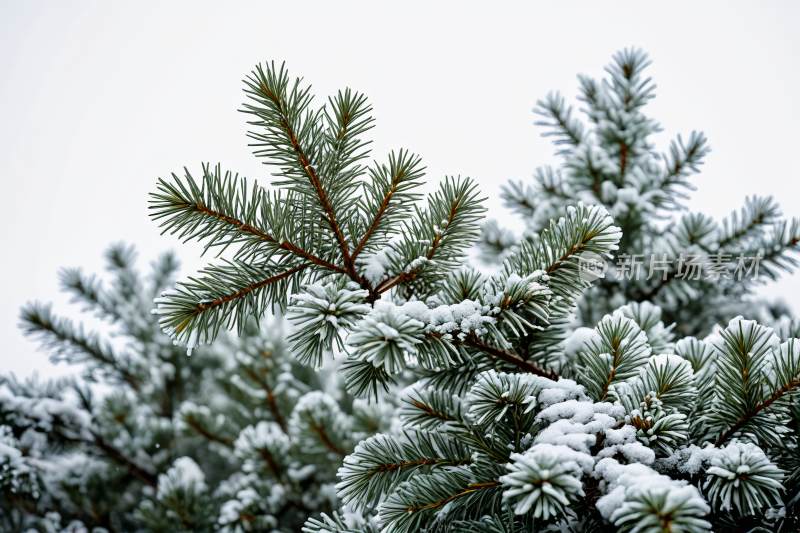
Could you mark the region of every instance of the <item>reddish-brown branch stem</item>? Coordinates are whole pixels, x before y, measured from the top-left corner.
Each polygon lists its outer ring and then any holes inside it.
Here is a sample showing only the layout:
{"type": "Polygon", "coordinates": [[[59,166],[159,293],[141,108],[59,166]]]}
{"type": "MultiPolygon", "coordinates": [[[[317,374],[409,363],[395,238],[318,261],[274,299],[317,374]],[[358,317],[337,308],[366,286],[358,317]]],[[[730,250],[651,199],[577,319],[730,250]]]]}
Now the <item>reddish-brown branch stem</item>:
{"type": "MultiPolygon", "coordinates": [[[[344,265],[343,273],[347,274],[354,281],[366,289],[369,285],[362,280],[355,270],[354,259],[350,254],[348,246],[337,220],[333,209],[322,186],[321,181],[315,170],[310,164],[292,129],[286,120],[281,120],[280,124],[284,129],[299,159],[299,163],[308,176],[317,193],[318,198],[327,216],[327,220],[338,242],[344,265]]],[[[278,98],[261,82],[261,87],[265,95],[274,102],[280,114],[286,116],[278,98]]]]}
{"type": "Polygon", "coordinates": [[[433,509],[444,505],[457,498],[477,491],[486,488],[488,488],[500,485],[500,481],[494,481],[492,482],[467,485],[467,490],[462,491],[447,498],[421,507],[409,507],[407,512],[413,512],[428,509],[433,509]]]}
{"type": "Polygon", "coordinates": [[[277,464],[268,449],[263,448],[258,450],[263,459],[264,458],[274,475],[279,481],[283,482],[281,478],[281,472],[277,464]]]}
{"type": "MultiPolygon", "coordinates": [[[[379,284],[374,291],[376,297],[381,294],[390,290],[398,285],[406,282],[415,278],[417,274],[418,269],[411,272],[403,271],[391,282],[387,285],[383,285],[389,280],[385,280],[379,284]]],[[[433,241],[431,249],[425,258],[430,261],[433,257],[442,236],[440,233],[433,241]]],[[[457,212],[457,203],[453,201],[448,219],[448,227],[453,220],[457,212]]]]}
{"type": "Polygon", "coordinates": [[[544,377],[553,380],[558,380],[558,375],[554,372],[543,370],[536,365],[527,361],[521,359],[514,355],[494,347],[486,345],[475,339],[467,339],[464,343],[465,345],[476,348],[483,352],[516,366],[525,372],[544,377]]]}
{"type": "Polygon", "coordinates": [[[215,300],[206,304],[200,303],[197,305],[198,311],[196,312],[203,312],[209,309],[243,296],[255,290],[280,280],[304,269],[311,265],[313,263],[309,262],[267,279],[247,287],[229,296],[215,300]]]}
{"type": "Polygon", "coordinates": [[[380,465],[373,471],[378,472],[387,472],[399,469],[424,465],[441,463],[445,462],[458,464],[471,463],[471,459],[468,458],[455,462],[451,460],[443,459],[426,459],[418,461],[380,465]]]}
{"type": "Polygon", "coordinates": [[[601,401],[603,401],[607,395],[608,389],[612,382],[615,376],[616,369],[616,365],[612,369],[610,373],[609,378],[606,383],[602,390],[601,401]]]}
{"type": "Polygon", "coordinates": [[[369,239],[377,228],[382,217],[386,210],[399,182],[403,176],[402,172],[394,178],[391,189],[386,195],[369,228],[352,254],[352,260],[354,261],[368,241],[369,239]]]}
{"type": "MultiPolygon", "coordinates": [[[[450,211],[446,227],[449,227],[455,217],[457,213],[458,201],[452,202],[450,211]]],[[[440,240],[442,236],[442,233],[439,233],[432,244],[431,250],[429,252],[426,256],[428,260],[432,259],[438,246],[440,240]]]]}
{"type": "Polygon", "coordinates": [[[724,442],[738,431],[761,411],[780,398],[785,394],[796,387],[800,386],[800,381],[792,381],[776,392],[765,402],[758,402],[754,408],[749,411],[731,427],[726,431],[721,431],[719,437],[715,443],[715,447],[720,447],[724,442]]]}
{"type": "Polygon", "coordinates": [[[184,419],[189,426],[190,426],[201,435],[210,441],[214,441],[219,442],[228,446],[232,446],[232,440],[220,437],[219,437],[210,433],[205,430],[190,416],[186,416],[184,419]]]}
{"type": "MultiPolygon", "coordinates": [[[[454,344],[460,344],[477,349],[487,354],[514,365],[524,372],[547,378],[547,379],[556,380],[560,377],[554,372],[543,370],[534,364],[519,358],[515,355],[502,350],[482,343],[473,335],[463,340],[457,338],[458,332],[451,332],[454,338],[448,341],[454,344]]],[[[429,333],[425,335],[430,338],[441,338],[443,334],[437,333],[429,333]]]]}
{"type": "Polygon", "coordinates": [[[305,251],[298,248],[286,240],[279,245],[283,248],[317,265],[345,274],[349,273],[345,268],[329,263],[305,251]]]}
{"type": "MultiPolygon", "coordinates": [[[[579,246],[575,246],[568,252],[560,258],[552,265],[545,270],[548,274],[559,268],[562,264],[565,261],[572,255],[580,248],[584,247],[583,242],[579,246]]],[[[592,237],[588,237],[584,240],[588,240],[592,237]]]]}
{"type": "Polygon", "coordinates": [[[312,429],[316,431],[326,446],[333,451],[341,455],[345,455],[345,451],[340,447],[336,446],[328,437],[324,429],[313,423],[311,425],[312,429]]]}
{"type": "Polygon", "coordinates": [[[346,273],[345,269],[325,261],[299,248],[293,244],[287,241],[279,242],[274,238],[258,229],[235,218],[199,205],[195,208],[199,212],[212,217],[221,219],[230,224],[237,227],[237,231],[249,233],[264,241],[273,243],[284,249],[318,265],[342,273],[346,273]]]}
{"type": "Polygon", "coordinates": [[[184,512],[182,511],[180,503],[176,501],[171,497],[167,496],[165,500],[172,504],[172,510],[176,512],[182,520],[187,529],[191,528],[192,524],[184,512]]]}
{"type": "Polygon", "coordinates": [[[284,432],[286,432],[286,428],[285,421],[278,408],[275,397],[273,392],[266,382],[259,378],[259,376],[253,371],[248,369],[247,371],[251,378],[258,383],[265,391],[267,395],[267,401],[271,411],[276,421],[284,432]]]}
{"type": "Polygon", "coordinates": [[[156,476],[145,471],[131,461],[118,450],[106,442],[100,435],[94,434],[94,444],[107,455],[125,466],[125,467],[132,475],[153,488],[157,488],[157,480],[156,476]]]}
{"type": "Polygon", "coordinates": [[[403,271],[395,280],[379,289],[374,290],[378,296],[379,295],[390,290],[396,286],[400,284],[404,283],[416,277],[416,271],[410,273],[403,271]]]}
{"type": "Polygon", "coordinates": [[[227,223],[237,227],[237,231],[249,233],[258,237],[263,240],[271,242],[276,242],[274,238],[264,233],[258,229],[235,218],[213,210],[198,204],[195,209],[197,211],[208,216],[209,216],[223,220],[227,223]]]}
{"type": "Polygon", "coordinates": [[[125,381],[127,381],[135,391],[139,392],[141,387],[139,380],[134,376],[128,372],[124,370],[120,370],[125,381]]]}
{"type": "Polygon", "coordinates": [[[447,421],[454,421],[456,420],[443,413],[438,412],[426,405],[415,400],[412,403],[414,406],[424,411],[430,415],[447,421]]]}
{"type": "MultiPolygon", "coordinates": [[[[353,279],[360,283],[361,281],[354,270],[346,241],[337,221],[334,211],[324,191],[320,180],[299,144],[293,130],[286,120],[281,120],[280,124],[284,129],[290,141],[302,167],[308,176],[312,184],[315,188],[320,202],[327,215],[329,224],[335,235],[342,253],[344,263],[347,267],[348,272],[353,279]]],[[[285,114],[279,100],[272,92],[268,90],[265,84],[261,81],[261,87],[265,95],[271,99],[275,104],[280,114],[285,117],[285,114]]]]}

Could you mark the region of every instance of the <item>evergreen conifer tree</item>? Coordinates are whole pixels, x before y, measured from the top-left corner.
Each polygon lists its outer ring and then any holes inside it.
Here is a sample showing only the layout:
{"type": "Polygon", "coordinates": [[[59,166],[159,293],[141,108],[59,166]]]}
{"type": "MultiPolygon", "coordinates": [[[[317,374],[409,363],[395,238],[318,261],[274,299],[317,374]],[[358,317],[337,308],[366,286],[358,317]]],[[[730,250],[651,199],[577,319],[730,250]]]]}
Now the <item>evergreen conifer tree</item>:
{"type": "MultiPolygon", "coordinates": [[[[579,299],[578,323],[592,328],[604,315],[629,302],[652,302],[662,309],[664,323],[675,325],[678,337],[708,333],[711,327],[743,314],[770,321],[784,313],[780,302],[760,303],[760,309],[754,312],[752,299],[745,299],[756,285],[796,266],[800,227],[796,219],[788,221],[781,218],[781,210],[772,197],[747,197],[744,206],[719,223],[701,213],[689,213],[681,203],[695,187],[689,178],[696,174],[710,150],[704,134],[694,131],[685,139],[679,135],[670,144],[668,153],[657,153],[650,136],[662,130],[658,123],[644,114],[644,107],[655,95],[655,86],[645,72],[649,64],[648,55],[637,49],[617,54],[606,70],[609,78],[599,82],[586,76],[579,76],[580,96],[586,121],[581,121],[558,91],[537,102],[534,112],[541,118],[535,124],[546,128],[542,136],[552,138],[563,164],[558,168],[537,167],[531,183],[511,182],[502,190],[506,206],[521,215],[527,226],[521,240],[535,242],[550,220],[565,216],[568,208],[578,200],[605,207],[622,231],[619,252],[606,276],[601,278],[579,299]]],[[[480,242],[486,262],[499,262],[520,246],[513,234],[491,219],[484,226],[480,242]]]]}
{"type": "Polygon", "coordinates": [[[160,330],[157,318],[151,313],[152,302],[170,283],[179,266],[173,254],[162,255],[145,278],[134,267],[134,248],[116,244],[107,253],[110,287],[74,268],[61,271],[61,284],[88,313],[96,313],[107,325],[105,334],[95,334],[52,312],[50,305],[30,304],[22,310],[22,327],[51,353],[53,360],[82,365],[83,379],[20,382],[10,375],[0,379],[0,530],[12,532],[110,532],[298,531],[310,516],[340,507],[334,488],[337,466],[360,440],[386,429],[390,417],[377,407],[344,394],[340,377],[328,368],[318,373],[296,361],[285,349],[280,320],[273,319],[245,324],[241,336],[226,336],[213,347],[204,347],[189,357],[160,330]],[[99,397],[93,394],[89,382],[103,383],[107,390],[99,397]]]}
{"type": "MultiPolygon", "coordinates": [[[[494,223],[478,228],[485,210],[472,180],[448,177],[425,201],[415,191],[424,174],[419,157],[402,150],[370,165],[364,133],[373,126],[365,97],[348,89],[314,110],[309,89],[273,65],[259,66],[245,82],[256,155],[278,167],[272,192],[208,164],[198,180],[189,173],[160,181],[151,208],[165,230],[230,254],[156,299],[160,328],[190,352],[232,328],[246,336],[252,323],[277,307],[294,325],[288,348],[298,363],[318,370],[334,355],[347,393],[362,400],[358,408],[386,412],[399,402],[399,427],[378,427],[350,450],[330,437],[342,424],[334,421],[325,435],[305,432],[320,448],[346,451],[335,488],[344,510],[308,518],[305,533],[608,531],[612,532],[796,531],[799,468],[797,392],[800,387],[799,322],[745,303],[755,284],[794,266],[800,223],[783,221],[772,199],[750,199],[742,213],[718,225],[703,215],[675,216],[680,200],[708,149],[701,133],[672,145],[670,155],[658,156],[647,139],[659,126],[642,113],[655,88],[642,74],[649,61],[640,50],[617,53],[603,82],[580,78],[588,125],[576,120],[557,94],[538,106],[566,162],[561,169],[536,171],[535,186],[511,185],[505,195],[525,216],[529,231],[518,240],[494,223]],[[466,253],[479,237],[485,253],[503,260],[499,272],[488,276],[465,265],[466,253]],[[633,276],[634,255],[660,260],[656,276],[633,276]],[[584,263],[615,259],[615,270],[600,279],[584,263]],[[699,279],[687,275],[689,265],[707,266],[699,279]]],[[[158,493],[138,506],[140,516],[169,518],[176,497],[202,514],[205,482],[182,453],[158,482],[158,493]]],[[[239,454],[245,473],[257,454],[239,454]]],[[[296,420],[314,429],[298,403],[296,420]]],[[[309,441],[297,439],[302,452],[316,449],[309,441]]],[[[324,411],[325,401],[313,399],[314,410],[324,411]]],[[[255,476],[265,487],[279,485],[255,476]]]]}
{"type": "MultiPolygon", "coordinates": [[[[259,69],[246,81],[256,154],[279,166],[276,194],[205,166],[199,183],[189,175],[160,183],[152,208],[167,230],[214,245],[239,245],[232,260],[210,268],[158,301],[163,329],[190,348],[213,339],[221,327],[241,327],[244,318],[277,303],[299,323],[291,342],[297,358],[318,367],[326,351],[348,353],[341,369],[351,394],[379,398],[393,375],[411,367],[420,380],[403,391],[402,435],[379,434],[364,441],[345,459],[337,488],[349,511],[376,513],[382,532],[391,533],[418,531],[706,531],[742,527],[795,528],[796,400],[800,367],[795,323],[782,321],[779,331],[735,314],[752,315],[742,304],[756,279],[733,279],[724,270],[725,253],[760,262],[762,280],[792,266],[798,243],[798,222],[783,223],[772,200],[751,199],[743,212],[718,226],[701,214],[670,218],[708,148],[701,133],[673,144],[669,156],[657,156],[647,138],[658,126],[642,112],[654,89],[643,73],[648,57],[637,49],[617,54],[603,83],[581,78],[589,126],[582,125],[556,94],[539,106],[566,161],[563,169],[538,171],[535,188],[509,187],[507,197],[529,220],[530,230],[519,243],[496,225],[484,228],[482,244],[504,258],[500,272],[490,277],[462,265],[483,211],[472,181],[448,178],[424,206],[409,210],[421,172],[417,158],[402,151],[387,163],[361,167],[365,143],[357,138],[370,126],[365,99],[348,91],[330,99],[330,105],[312,111],[309,92],[272,65],[259,69]],[[584,257],[622,258],[625,250],[663,254],[663,278],[587,281],[581,262],[584,257]],[[696,256],[710,261],[716,278],[680,286],[679,275],[696,256]]],[[[307,522],[306,532],[364,531],[328,515],[307,522]]]]}

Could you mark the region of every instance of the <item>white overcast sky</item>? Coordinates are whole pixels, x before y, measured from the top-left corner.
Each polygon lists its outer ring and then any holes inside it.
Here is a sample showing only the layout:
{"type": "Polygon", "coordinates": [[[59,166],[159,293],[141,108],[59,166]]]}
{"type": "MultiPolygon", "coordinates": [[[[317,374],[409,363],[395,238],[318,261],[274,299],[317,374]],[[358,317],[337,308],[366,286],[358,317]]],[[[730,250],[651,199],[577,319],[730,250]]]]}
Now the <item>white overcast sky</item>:
{"type": "MultiPolygon", "coordinates": [[[[55,369],[17,329],[19,307],[29,300],[55,301],[57,311],[71,312],[65,296],[59,294],[56,273],[60,266],[83,266],[92,272],[102,269],[102,253],[109,242],[123,240],[138,245],[142,267],[162,251],[178,247],[186,275],[202,265],[197,244],[181,246],[175,237],[162,236],[147,216],[147,201],[157,179],[208,160],[267,184],[270,170],[252,155],[247,143],[241,81],[259,61],[286,61],[291,73],[313,84],[318,103],[345,86],[367,93],[374,107],[373,156],[382,161],[390,149],[406,148],[423,155],[431,182],[449,175],[473,176],[482,186],[495,219],[506,216],[497,195],[506,180],[528,179],[536,166],[553,162],[552,146],[532,124],[534,102],[556,88],[574,100],[578,72],[599,76],[614,52],[631,45],[645,48],[654,62],[650,70],[659,88],[648,111],[666,130],[656,138],[661,150],[675,134],[703,130],[714,148],[698,178],[690,207],[721,219],[751,194],[776,196],[787,215],[800,216],[800,184],[796,160],[800,138],[800,69],[800,2],[627,1],[513,2],[200,2],[115,2],[0,0],[0,176],[4,209],[0,271],[0,371],[50,376],[71,371],[63,365],[55,369]]],[[[799,311],[800,274],[763,289],[765,295],[782,298],[799,311]]]]}

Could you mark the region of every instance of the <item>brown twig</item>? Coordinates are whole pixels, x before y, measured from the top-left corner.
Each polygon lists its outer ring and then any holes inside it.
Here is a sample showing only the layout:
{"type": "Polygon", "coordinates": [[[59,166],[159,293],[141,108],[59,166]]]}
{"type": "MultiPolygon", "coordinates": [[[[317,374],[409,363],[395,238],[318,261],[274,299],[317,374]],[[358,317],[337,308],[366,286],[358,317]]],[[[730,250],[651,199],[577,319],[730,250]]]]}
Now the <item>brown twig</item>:
{"type": "MultiPolygon", "coordinates": [[[[457,339],[458,331],[451,332],[453,338],[449,342],[475,348],[487,354],[514,365],[524,372],[547,378],[555,381],[560,377],[555,372],[543,370],[536,365],[528,361],[521,359],[514,354],[502,350],[482,343],[476,336],[472,335],[463,340],[457,339]]],[[[434,332],[425,335],[429,338],[442,338],[443,334],[434,332]]]]}
{"type": "Polygon", "coordinates": [[[384,198],[384,199],[369,228],[352,254],[352,260],[354,261],[367,243],[369,239],[377,228],[382,217],[386,210],[393,195],[396,190],[397,186],[404,176],[404,171],[399,172],[393,180],[391,188],[384,198]]]}
{"type": "Polygon", "coordinates": [[[175,513],[179,515],[187,529],[191,528],[192,524],[186,515],[182,510],[182,507],[179,502],[175,501],[172,497],[167,496],[164,500],[171,504],[172,509],[175,513]]]}
{"type": "Polygon", "coordinates": [[[800,386],[800,381],[796,380],[786,384],[779,390],[774,393],[769,399],[764,402],[758,402],[755,407],[748,412],[726,431],[721,431],[719,437],[715,443],[715,447],[720,447],[724,442],[738,431],[761,411],[780,398],[785,394],[796,387],[800,386]]]}
{"type": "MultiPolygon", "coordinates": [[[[560,258],[554,263],[546,269],[546,273],[549,274],[554,271],[561,267],[561,265],[579,249],[585,246],[583,242],[580,245],[572,247],[569,252],[568,252],[560,258]]],[[[584,242],[592,238],[595,234],[591,234],[587,236],[584,242]]]]}
{"type": "Polygon", "coordinates": [[[271,454],[266,448],[263,448],[258,450],[263,459],[264,458],[272,472],[279,481],[283,482],[281,476],[281,472],[277,464],[271,454]]]}
{"type": "Polygon", "coordinates": [[[197,304],[198,313],[223,304],[227,302],[243,296],[255,290],[280,280],[304,269],[311,265],[312,263],[308,262],[275,276],[269,278],[260,282],[251,285],[246,288],[226,297],[215,300],[206,304],[200,303],[197,304]]]}
{"type": "MultiPolygon", "coordinates": [[[[333,209],[322,186],[321,181],[313,167],[310,164],[297,139],[293,130],[286,120],[281,119],[280,124],[283,128],[288,136],[293,148],[299,159],[299,163],[308,176],[317,193],[318,198],[327,216],[329,224],[335,235],[339,245],[347,272],[354,280],[361,284],[362,282],[360,278],[355,271],[346,241],[338,223],[333,209]]],[[[273,101],[282,117],[286,117],[279,99],[270,91],[262,81],[261,88],[265,95],[273,101]]]]}
{"type": "Polygon", "coordinates": [[[492,482],[467,485],[467,490],[462,491],[447,498],[421,507],[409,507],[408,510],[409,513],[422,510],[437,508],[448,503],[456,498],[487,488],[497,486],[501,484],[498,480],[492,482]]]}
{"type": "Polygon", "coordinates": [[[130,473],[146,484],[154,488],[157,488],[157,480],[156,476],[144,470],[127,458],[118,450],[109,444],[105,442],[103,438],[98,434],[94,434],[94,444],[108,456],[123,464],[130,473]]]}
{"type": "Polygon", "coordinates": [[[457,465],[472,463],[470,457],[459,461],[454,461],[447,459],[426,459],[418,461],[388,464],[382,464],[375,468],[374,471],[379,473],[393,471],[393,470],[417,466],[421,466],[430,464],[447,463],[451,463],[457,465]]]}
{"type": "Polygon", "coordinates": [[[313,422],[310,427],[317,432],[324,443],[327,447],[338,454],[345,455],[345,451],[340,447],[336,446],[328,437],[324,429],[320,427],[313,422]]]}
{"type": "Polygon", "coordinates": [[[211,441],[219,442],[228,446],[232,446],[232,440],[214,435],[210,433],[205,430],[195,421],[191,415],[183,417],[188,425],[190,426],[201,435],[207,439],[211,441]]]}
{"type": "Polygon", "coordinates": [[[343,273],[347,272],[344,268],[330,263],[319,258],[287,241],[279,242],[274,238],[258,229],[235,218],[197,204],[196,211],[212,217],[221,219],[230,224],[237,227],[237,231],[249,233],[264,241],[274,243],[279,247],[322,267],[343,273]]]}
{"type": "Polygon", "coordinates": [[[478,349],[483,352],[516,366],[525,372],[540,376],[552,380],[557,380],[559,376],[554,372],[544,370],[532,363],[521,359],[515,355],[494,347],[482,343],[475,338],[468,339],[463,344],[478,349]]]}
{"type": "MultiPolygon", "coordinates": [[[[374,290],[375,298],[379,295],[390,290],[396,286],[416,278],[417,273],[419,269],[409,272],[403,271],[391,282],[387,285],[383,285],[389,280],[385,280],[378,285],[374,290]]],[[[433,257],[443,234],[438,234],[434,240],[431,249],[425,258],[430,261],[433,257]]],[[[457,212],[458,202],[454,201],[451,206],[451,209],[449,214],[447,228],[451,224],[457,212]]]]}
{"type": "Polygon", "coordinates": [[[434,417],[442,419],[448,421],[456,421],[455,419],[443,413],[439,413],[430,407],[418,401],[414,400],[412,403],[412,405],[434,417]]]}
{"type": "Polygon", "coordinates": [[[248,375],[264,389],[267,395],[267,402],[274,416],[276,421],[284,432],[286,432],[286,428],[285,421],[277,406],[276,399],[273,392],[266,382],[259,378],[259,376],[253,371],[247,368],[248,375]]]}
{"type": "Polygon", "coordinates": [[[618,361],[615,357],[615,364],[610,373],[607,381],[602,390],[601,401],[603,401],[607,395],[608,389],[614,379],[616,371],[616,366],[618,365],[618,361]]]}

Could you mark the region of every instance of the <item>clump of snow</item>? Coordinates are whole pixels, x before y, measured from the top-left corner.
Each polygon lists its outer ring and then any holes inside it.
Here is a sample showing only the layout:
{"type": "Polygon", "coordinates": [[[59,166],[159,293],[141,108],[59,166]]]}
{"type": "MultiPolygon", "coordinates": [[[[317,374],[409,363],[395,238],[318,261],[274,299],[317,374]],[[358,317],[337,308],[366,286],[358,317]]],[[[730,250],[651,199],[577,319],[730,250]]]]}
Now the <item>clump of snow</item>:
{"type": "Polygon", "coordinates": [[[272,458],[281,459],[287,456],[292,444],[290,439],[277,423],[269,421],[260,421],[255,426],[249,425],[241,431],[238,438],[234,442],[234,454],[245,462],[242,467],[243,472],[253,472],[263,467],[263,457],[260,451],[265,450],[272,458]]]}
{"type": "Polygon", "coordinates": [[[175,460],[171,468],[166,473],[158,475],[158,486],[157,497],[161,499],[169,496],[170,492],[180,487],[188,491],[193,491],[198,492],[206,489],[205,480],[205,474],[196,462],[188,456],[184,456],[175,460]]]}
{"type": "Polygon", "coordinates": [[[68,437],[93,441],[93,425],[90,413],[80,408],[76,402],[45,397],[36,397],[16,396],[8,386],[4,384],[0,386],[0,405],[4,411],[15,412],[15,423],[23,427],[27,426],[37,428],[47,432],[53,431],[54,424],[59,424],[68,437]]]}
{"type": "Polygon", "coordinates": [[[514,509],[515,514],[522,515],[534,508],[534,517],[547,519],[561,510],[561,506],[567,504],[569,496],[584,496],[579,478],[583,473],[591,471],[594,462],[591,456],[576,452],[567,447],[547,444],[540,444],[534,446],[522,454],[514,454],[510,456],[511,461],[506,466],[510,473],[499,478],[504,487],[509,488],[503,494],[504,499],[516,498],[517,502],[514,509]]]}
{"type": "Polygon", "coordinates": [[[289,319],[302,324],[320,322],[320,335],[324,337],[324,328],[327,323],[337,330],[350,327],[362,316],[371,311],[371,306],[361,303],[369,294],[367,290],[349,290],[345,288],[337,288],[334,283],[325,284],[317,283],[302,286],[303,292],[291,295],[292,304],[289,309],[294,315],[289,319]]]}
{"type": "Polygon", "coordinates": [[[378,284],[387,277],[388,270],[391,266],[391,261],[386,248],[368,256],[358,256],[357,263],[359,264],[361,276],[369,281],[373,286],[378,284]]]}
{"type": "Polygon", "coordinates": [[[671,498],[685,499],[693,505],[705,510],[704,514],[710,512],[710,508],[695,487],[687,485],[687,481],[671,479],[667,476],[659,474],[643,464],[635,463],[624,465],[611,458],[604,458],[597,462],[594,469],[594,476],[601,480],[600,487],[601,491],[605,493],[596,503],[596,507],[604,518],[613,522],[628,512],[626,508],[627,502],[640,496],[642,492],[668,491],[671,498]]]}
{"type": "Polygon", "coordinates": [[[536,421],[544,421],[550,423],[535,437],[534,444],[545,443],[567,446],[575,450],[586,454],[590,454],[590,448],[597,443],[597,434],[609,430],[616,425],[619,417],[624,415],[624,411],[621,406],[604,403],[594,403],[571,400],[555,404],[541,411],[536,417],[536,421]]]}
{"type": "Polygon", "coordinates": [[[459,338],[464,339],[469,334],[474,332],[479,335],[487,334],[486,323],[493,324],[496,320],[489,315],[491,308],[483,305],[479,301],[465,300],[457,304],[446,305],[430,308],[423,302],[417,301],[408,302],[399,306],[387,301],[377,301],[369,317],[376,322],[388,322],[391,316],[395,321],[404,322],[410,318],[418,322],[424,333],[438,332],[448,339],[452,338],[451,332],[458,331],[459,338]]]}
{"type": "MultiPolygon", "coordinates": [[[[527,406],[525,413],[537,407],[544,409],[537,417],[555,416],[556,409],[570,409],[572,405],[580,403],[583,407],[573,407],[577,410],[586,409],[594,415],[594,411],[585,394],[583,388],[571,380],[561,379],[557,382],[543,377],[530,374],[509,374],[489,370],[476,375],[475,383],[467,395],[466,400],[470,415],[481,424],[487,415],[493,411],[499,401],[505,402],[516,401],[527,406]],[[567,404],[567,407],[558,407],[567,404]]],[[[503,418],[504,410],[497,415],[497,419],[503,418]]]]}
{"type": "Polygon", "coordinates": [[[565,342],[564,353],[569,359],[575,361],[579,360],[581,352],[589,350],[593,342],[599,345],[601,338],[594,328],[580,327],[575,330],[572,334],[565,342]]]}

